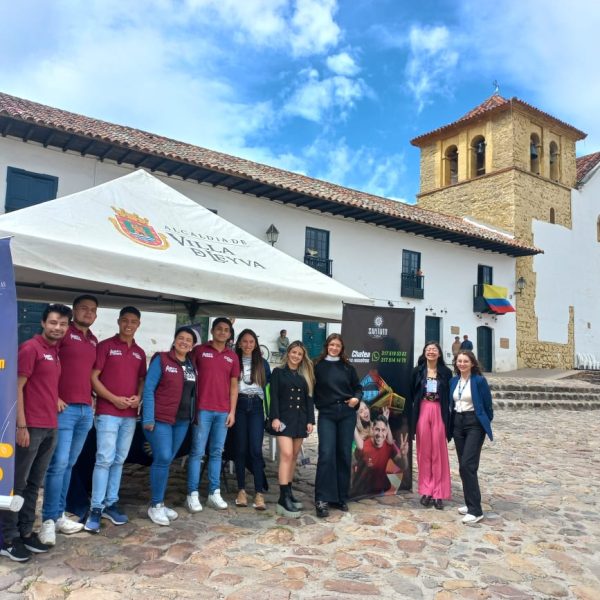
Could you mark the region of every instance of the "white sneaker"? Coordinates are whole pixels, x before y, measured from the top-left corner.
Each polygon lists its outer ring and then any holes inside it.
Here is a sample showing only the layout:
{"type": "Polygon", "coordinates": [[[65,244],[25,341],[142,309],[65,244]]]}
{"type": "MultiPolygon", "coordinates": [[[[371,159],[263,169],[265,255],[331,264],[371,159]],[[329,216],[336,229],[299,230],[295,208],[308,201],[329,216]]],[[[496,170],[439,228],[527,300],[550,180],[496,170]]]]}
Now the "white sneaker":
{"type": "Polygon", "coordinates": [[[150,519],[156,524],[164,526],[170,526],[170,521],[168,517],[163,503],[158,503],[154,505],[149,507],[147,512],[150,519]]]}
{"type": "Polygon", "coordinates": [[[472,514],[467,514],[463,517],[462,522],[465,524],[474,524],[480,521],[484,518],[483,515],[478,516],[470,515],[472,514]]]}
{"type": "Polygon", "coordinates": [[[197,490],[188,495],[186,499],[186,507],[190,513],[197,513],[202,511],[202,507],[197,490]]]}
{"type": "Polygon", "coordinates": [[[175,521],[178,517],[178,513],[174,510],[170,508],[165,506],[165,511],[167,518],[171,521],[175,521]]]}
{"type": "Polygon", "coordinates": [[[42,543],[46,545],[53,546],[56,544],[56,525],[55,520],[49,519],[43,522],[39,534],[39,538],[42,543]]]}
{"type": "Polygon", "coordinates": [[[228,506],[221,496],[219,488],[211,494],[209,494],[207,502],[208,505],[216,509],[221,510],[227,509],[228,506]]]}
{"type": "Polygon", "coordinates": [[[70,519],[63,513],[62,515],[56,522],[55,530],[60,533],[68,535],[72,534],[77,533],[83,530],[85,524],[76,522],[70,519]]]}
{"type": "Polygon", "coordinates": [[[459,514],[463,515],[467,515],[468,513],[468,507],[466,506],[462,506],[457,509],[459,514]]]}

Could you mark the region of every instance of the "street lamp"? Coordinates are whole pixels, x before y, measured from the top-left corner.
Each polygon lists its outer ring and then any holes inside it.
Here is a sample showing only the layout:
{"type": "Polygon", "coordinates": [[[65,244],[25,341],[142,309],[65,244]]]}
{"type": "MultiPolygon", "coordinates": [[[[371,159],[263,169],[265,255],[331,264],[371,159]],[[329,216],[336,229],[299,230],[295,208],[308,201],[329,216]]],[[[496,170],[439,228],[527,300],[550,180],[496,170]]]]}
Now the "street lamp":
{"type": "Polygon", "coordinates": [[[266,232],[267,240],[273,247],[278,240],[279,232],[276,227],[272,224],[268,227],[268,228],[266,232]]]}
{"type": "Polygon", "coordinates": [[[521,276],[518,280],[517,279],[516,286],[517,290],[515,290],[516,295],[517,294],[521,294],[526,286],[526,282],[525,278],[521,276]]]}

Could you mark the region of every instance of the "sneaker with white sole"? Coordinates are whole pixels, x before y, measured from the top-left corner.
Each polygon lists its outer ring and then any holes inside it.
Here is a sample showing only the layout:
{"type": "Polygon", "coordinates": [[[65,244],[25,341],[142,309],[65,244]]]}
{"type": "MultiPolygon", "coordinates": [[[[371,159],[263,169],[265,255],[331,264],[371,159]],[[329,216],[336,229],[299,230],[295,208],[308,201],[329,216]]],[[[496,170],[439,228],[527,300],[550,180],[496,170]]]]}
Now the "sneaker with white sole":
{"type": "Polygon", "coordinates": [[[51,546],[42,542],[36,533],[32,533],[29,537],[21,537],[21,541],[26,549],[35,554],[48,552],[51,546]]]}
{"type": "Polygon", "coordinates": [[[42,524],[39,535],[40,541],[44,544],[48,546],[54,546],[56,542],[56,525],[55,521],[51,519],[46,519],[42,524]]]}
{"type": "Polygon", "coordinates": [[[0,555],[8,557],[10,560],[18,562],[25,562],[31,559],[32,554],[24,545],[20,538],[16,538],[12,543],[0,546],[0,555]]]}
{"type": "Polygon", "coordinates": [[[199,499],[199,496],[197,490],[188,495],[186,499],[186,507],[190,513],[197,513],[202,511],[202,505],[199,499]]]}
{"type": "Polygon", "coordinates": [[[70,535],[82,531],[85,524],[76,522],[70,519],[63,513],[61,517],[56,521],[56,526],[55,528],[57,532],[67,535],[70,535]]]}
{"type": "Polygon", "coordinates": [[[167,515],[165,507],[163,503],[158,503],[149,507],[147,512],[149,517],[155,524],[165,526],[170,526],[170,521],[167,515]]]}
{"type": "Polygon", "coordinates": [[[220,489],[216,489],[212,494],[209,494],[207,502],[208,505],[218,510],[222,510],[227,509],[228,506],[221,496],[220,489]]]}
{"type": "Polygon", "coordinates": [[[462,506],[457,509],[459,514],[463,515],[467,515],[468,513],[468,507],[466,506],[462,506]]]}
{"type": "Polygon", "coordinates": [[[463,517],[462,522],[465,524],[474,524],[480,521],[485,517],[482,515],[477,516],[469,514],[467,514],[463,517]]]}
{"type": "Polygon", "coordinates": [[[170,508],[165,506],[165,512],[169,521],[173,521],[177,519],[178,517],[178,513],[174,510],[170,508]]]}

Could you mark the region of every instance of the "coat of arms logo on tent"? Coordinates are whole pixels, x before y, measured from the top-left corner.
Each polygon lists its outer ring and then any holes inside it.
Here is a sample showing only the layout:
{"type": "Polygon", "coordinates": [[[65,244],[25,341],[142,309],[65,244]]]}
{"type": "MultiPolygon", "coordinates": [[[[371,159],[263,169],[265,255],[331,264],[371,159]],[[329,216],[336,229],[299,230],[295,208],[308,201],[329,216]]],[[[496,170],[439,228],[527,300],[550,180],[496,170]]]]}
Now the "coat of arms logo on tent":
{"type": "Polygon", "coordinates": [[[111,207],[115,213],[115,217],[108,217],[118,232],[134,242],[147,247],[162,250],[169,248],[169,243],[165,235],[158,233],[150,223],[147,218],[141,217],[135,213],[131,213],[121,208],[111,207]]]}

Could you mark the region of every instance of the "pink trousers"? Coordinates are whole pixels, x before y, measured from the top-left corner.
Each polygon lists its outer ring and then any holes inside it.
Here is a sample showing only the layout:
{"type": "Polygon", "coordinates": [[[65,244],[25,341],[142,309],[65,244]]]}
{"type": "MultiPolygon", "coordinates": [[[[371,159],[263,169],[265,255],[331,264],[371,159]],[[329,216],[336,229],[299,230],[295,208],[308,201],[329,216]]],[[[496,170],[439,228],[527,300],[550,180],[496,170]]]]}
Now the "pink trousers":
{"type": "Polygon", "coordinates": [[[451,499],[451,484],[448,451],[445,429],[440,412],[440,404],[436,402],[431,402],[423,399],[421,402],[419,418],[416,429],[418,476],[418,489],[420,495],[427,495],[437,499],[451,499]]]}

